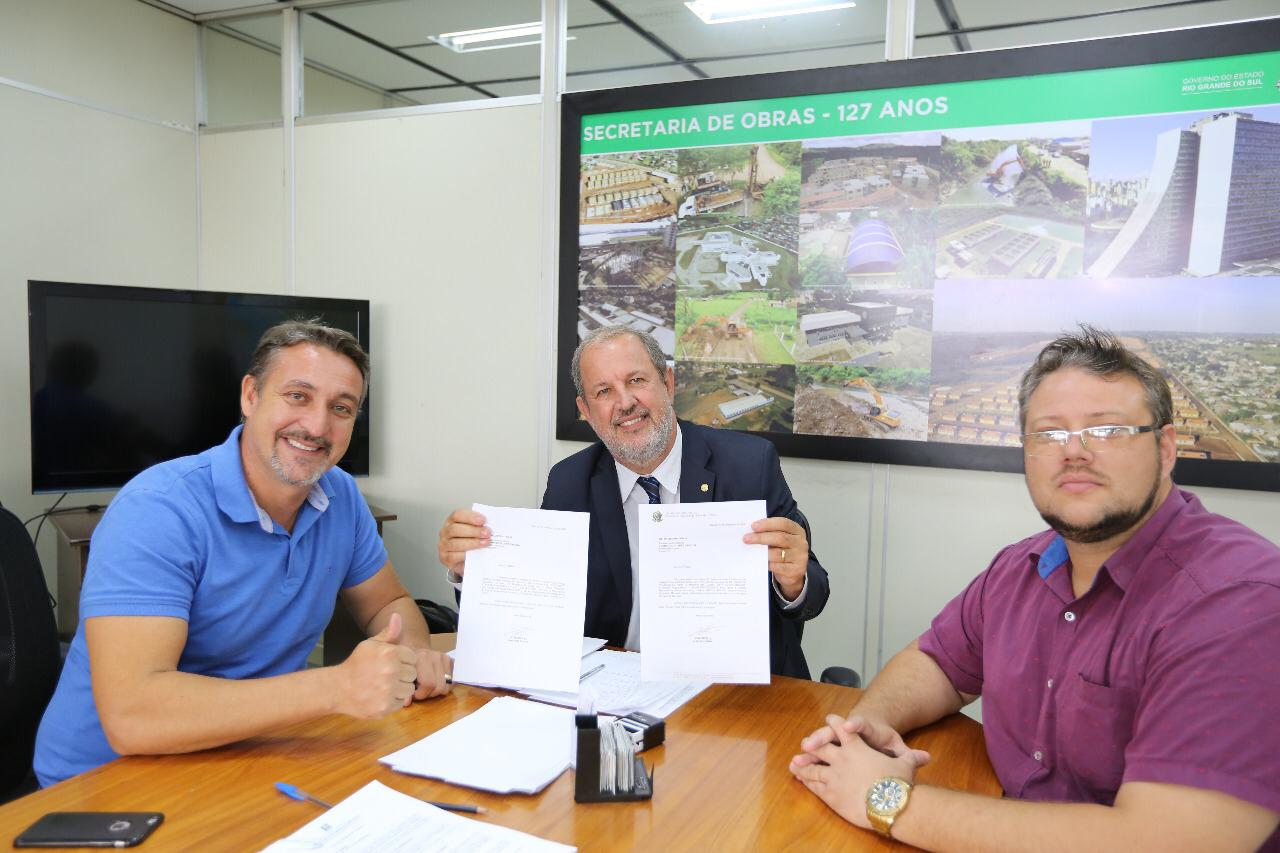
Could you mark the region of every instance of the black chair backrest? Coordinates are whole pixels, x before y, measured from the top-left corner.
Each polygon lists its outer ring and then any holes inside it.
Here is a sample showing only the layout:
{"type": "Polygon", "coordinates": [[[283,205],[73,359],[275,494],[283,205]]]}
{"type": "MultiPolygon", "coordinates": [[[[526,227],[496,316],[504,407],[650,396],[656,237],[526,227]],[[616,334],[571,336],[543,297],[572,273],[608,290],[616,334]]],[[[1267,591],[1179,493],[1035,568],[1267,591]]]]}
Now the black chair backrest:
{"type": "Polygon", "coordinates": [[[56,623],[43,573],[34,544],[22,522],[11,512],[0,507],[0,801],[26,779],[31,768],[36,730],[57,682],[61,655],[56,623]]]}
{"type": "Polygon", "coordinates": [[[458,624],[458,614],[456,610],[446,605],[423,599],[415,599],[432,634],[449,633],[456,633],[458,624]]]}

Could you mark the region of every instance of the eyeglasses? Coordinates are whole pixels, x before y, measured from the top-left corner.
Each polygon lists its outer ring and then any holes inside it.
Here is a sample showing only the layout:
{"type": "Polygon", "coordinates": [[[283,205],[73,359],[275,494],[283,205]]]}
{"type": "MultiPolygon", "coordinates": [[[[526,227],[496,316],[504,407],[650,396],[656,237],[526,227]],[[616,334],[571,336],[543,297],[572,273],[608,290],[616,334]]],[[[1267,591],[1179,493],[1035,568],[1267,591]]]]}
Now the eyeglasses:
{"type": "Polygon", "coordinates": [[[1124,425],[1100,425],[1073,431],[1055,429],[1022,434],[1020,438],[1025,452],[1029,456],[1048,456],[1057,455],[1064,452],[1072,436],[1078,436],[1083,448],[1095,453],[1124,449],[1129,446],[1133,437],[1139,434],[1158,431],[1159,426],[1153,424],[1144,426],[1124,425]]]}

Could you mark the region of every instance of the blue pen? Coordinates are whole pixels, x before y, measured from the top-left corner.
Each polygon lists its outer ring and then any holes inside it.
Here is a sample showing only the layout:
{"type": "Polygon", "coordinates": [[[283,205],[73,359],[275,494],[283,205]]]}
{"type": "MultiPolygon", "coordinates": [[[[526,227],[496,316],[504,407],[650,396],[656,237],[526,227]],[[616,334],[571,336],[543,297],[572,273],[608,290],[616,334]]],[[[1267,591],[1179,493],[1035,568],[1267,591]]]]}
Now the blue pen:
{"type": "MultiPolygon", "coordinates": [[[[332,808],[331,804],[317,798],[303,791],[294,785],[283,782],[277,782],[274,787],[287,796],[296,800],[310,802],[323,808],[332,808]]],[[[487,808],[480,806],[448,803],[423,800],[438,808],[451,811],[474,814],[483,814],[487,812],[487,808]]]]}

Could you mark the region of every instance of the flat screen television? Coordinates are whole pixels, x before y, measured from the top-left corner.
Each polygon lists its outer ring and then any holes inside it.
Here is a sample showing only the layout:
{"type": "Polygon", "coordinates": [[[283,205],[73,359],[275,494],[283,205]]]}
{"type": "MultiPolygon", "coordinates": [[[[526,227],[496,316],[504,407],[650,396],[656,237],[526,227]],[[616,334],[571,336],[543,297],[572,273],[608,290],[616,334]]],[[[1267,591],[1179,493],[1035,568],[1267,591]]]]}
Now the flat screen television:
{"type": "MultiPolygon", "coordinates": [[[[283,320],[319,317],[323,323],[351,332],[369,350],[369,301],[361,300],[179,290],[122,286],[28,281],[32,493],[116,489],[154,463],[199,452],[223,441],[240,419],[239,387],[258,339],[267,328],[283,320]]],[[[369,474],[369,406],[367,400],[341,467],[353,475],[369,474]]]]}

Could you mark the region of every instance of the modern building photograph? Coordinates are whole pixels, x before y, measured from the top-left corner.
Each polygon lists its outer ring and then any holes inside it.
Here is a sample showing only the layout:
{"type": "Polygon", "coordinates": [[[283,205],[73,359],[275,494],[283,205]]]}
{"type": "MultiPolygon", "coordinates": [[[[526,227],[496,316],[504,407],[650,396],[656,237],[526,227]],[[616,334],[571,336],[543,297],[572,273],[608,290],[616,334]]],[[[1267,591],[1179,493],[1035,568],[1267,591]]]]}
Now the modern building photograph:
{"type": "Polygon", "coordinates": [[[1094,278],[1183,275],[1199,277],[1225,275],[1271,275],[1280,259],[1280,106],[1094,121],[1093,134],[1094,158],[1091,163],[1086,248],[1087,275],[1094,278]]]}

